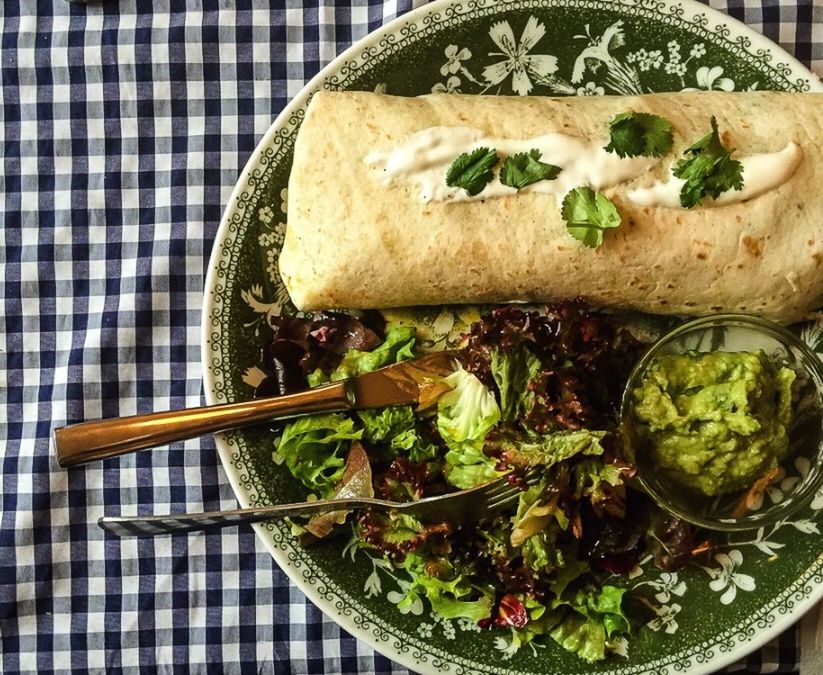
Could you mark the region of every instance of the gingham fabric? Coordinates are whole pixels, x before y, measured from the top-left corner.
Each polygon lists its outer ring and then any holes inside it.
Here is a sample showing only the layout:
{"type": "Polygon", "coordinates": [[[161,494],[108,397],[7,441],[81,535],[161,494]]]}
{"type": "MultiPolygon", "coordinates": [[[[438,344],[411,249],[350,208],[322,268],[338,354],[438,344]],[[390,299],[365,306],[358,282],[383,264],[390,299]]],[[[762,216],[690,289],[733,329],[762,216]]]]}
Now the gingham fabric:
{"type": "MultiPolygon", "coordinates": [[[[6,332],[0,344],[2,498],[0,508],[0,667],[1,673],[100,672],[407,673],[337,627],[292,586],[247,527],[209,534],[141,540],[105,540],[95,523],[100,515],[228,508],[236,506],[210,438],[172,445],[168,450],[145,452],[70,471],[57,468],[50,446],[50,429],[68,422],[202,404],[199,328],[204,272],[221,213],[241,168],[276,114],[318,69],[355,40],[412,7],[410,0],[340,2],[190,1],[114,0],[72,4],[59,0],[7,0],[0,4],[0,140],[3,146],[0,311],[6,332]]],[[[823,67],[823,6],[812,0],[787,3],[732,0],[714,4],[761,31],[819,72],[823,67]]],[[[737,666],[756,672],[792,672],[800,659],[794,630],[737,666]]]]}

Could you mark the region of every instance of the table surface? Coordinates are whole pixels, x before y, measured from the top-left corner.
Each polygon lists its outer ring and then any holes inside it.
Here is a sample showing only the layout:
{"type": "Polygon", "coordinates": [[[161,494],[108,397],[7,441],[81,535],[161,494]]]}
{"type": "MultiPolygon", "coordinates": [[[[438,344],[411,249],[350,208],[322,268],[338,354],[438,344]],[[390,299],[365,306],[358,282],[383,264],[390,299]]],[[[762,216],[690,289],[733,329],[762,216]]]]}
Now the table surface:
{"type": "MultiPolygon", "coordinates": [[[[67,471],[56,466],[50,446],[50,429],[66,422],[198,405],[202,402],[199,325],[204,272],[221,213],[241,168],[277,113],[321,67],[349,44],[415,5],[409,0],[218,2],[126,0],[80,4],[43,0],[0,3],[0,140],[3,144],[0,309],[5,325],[0,351],[2,497],[0,501],[0,672],[135,672],[139,666],[161,672],[406,673],[325,618],[286,578],[247,526],[212,534],[140,540],[104,539],[95,522],[102,515],[231,508],[236,506],[210,437],[67,471]]],[[[818,0],[792,2],[733,0],[712,3],[771,38],[819,73],[823,72],[823,7],[818,0]]],[[[790,631],[737,667],[757,672],[793,672],[800,660],[798,631],[790,631]]],[[[804,661],[816,655],[814,616],[804,634],[804,661]]]]}

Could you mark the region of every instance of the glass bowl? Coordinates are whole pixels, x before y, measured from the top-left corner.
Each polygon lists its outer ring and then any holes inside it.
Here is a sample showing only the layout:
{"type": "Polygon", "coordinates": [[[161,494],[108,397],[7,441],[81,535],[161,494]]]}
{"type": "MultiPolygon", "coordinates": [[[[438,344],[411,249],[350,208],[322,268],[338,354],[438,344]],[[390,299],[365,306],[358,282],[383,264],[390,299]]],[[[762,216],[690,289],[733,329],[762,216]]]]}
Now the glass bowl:
{"type": "Polygon", "coordinates": [[[787,518],[808,504],[823,483],[823,365],[813,350],[788,330],[770,321],[746,315],[722,314],[689,321],[664,336],[653,344],[631,373],[622,398],[620,424],[627,456],[637,467],[636,479],[643,490],[662,507],[676,517],[708,529],[727,531],[736,531],[765,527],[787,518]],[[782,497],[778,502],[765,494],[740,516],[740,510],[749,488],[733,493],[711,497],[676,481],[663,470],[653,464],[647,451],[648,443],[636,418],[633,394],[653,360],[658,356],[691,352],[733,352],[762,350],[772,363],[791,368],[797,374],[793,389],[794,420],[789,430],[789,450],[778,466],[783,470],[771,485],[780,485],[782,497]],[[796,480],[780,480],[781,476],[798,474],[796,461],[805,457],[809,469],[796,480]]]}

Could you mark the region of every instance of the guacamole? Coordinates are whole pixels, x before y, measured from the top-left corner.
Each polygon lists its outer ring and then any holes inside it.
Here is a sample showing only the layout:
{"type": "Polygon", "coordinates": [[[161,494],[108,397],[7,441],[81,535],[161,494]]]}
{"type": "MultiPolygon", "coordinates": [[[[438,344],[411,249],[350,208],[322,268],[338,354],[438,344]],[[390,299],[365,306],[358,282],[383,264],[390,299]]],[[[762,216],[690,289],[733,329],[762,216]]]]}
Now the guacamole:
{"type": "Polygon", "coordinates": [[[666,472],[675,481],[711,496],[735,491],[749,486],[787,455],[789,444],[788,431],[792,417],[792,385],[796,376],[794,370],[774,364],[763,352],[719,352],[706,353],[693,352],[655,357],[632,393],[638,445],[635,452],[648,452],[653,464],[666,472]]]}

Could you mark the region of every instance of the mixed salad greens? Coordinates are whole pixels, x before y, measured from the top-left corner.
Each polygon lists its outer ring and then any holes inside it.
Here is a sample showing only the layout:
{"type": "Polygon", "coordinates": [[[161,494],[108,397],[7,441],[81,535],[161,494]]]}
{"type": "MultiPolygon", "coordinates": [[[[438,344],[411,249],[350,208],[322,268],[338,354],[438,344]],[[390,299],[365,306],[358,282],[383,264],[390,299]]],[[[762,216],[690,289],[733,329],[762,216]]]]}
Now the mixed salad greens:
{"type": "MultiPolygon", "coordinates": [[[[306,525],[306,537],[323,538],[349,518],[359,535],[360,545],[407,574],[410,580],[398,608],[425,600],[444,618],[472,620],[482,628],[508,628],[517,644],[548,638],[591,663],[623,650],[633,625],[644,621],[643,599],[633,599],[619,582],[645,554],[653,554],[658,565],[670,571],[685,565],[693,549],[692,532],[685,524],[659,512],[644,496],[625,487],[634,470],[622,457],[617,427],[619,400],[630,371],[645,347],[605,315],[589,310],[581,301],[569,301],[535,312],[506,306],[483,316],[465,336],[454,372],[443,379],[436,404],[421,412],[410,406],[304,416],[282,426],[275,456],[317,498],[367,495],[406,502],[478,485],[505,474],[523,489],[515,507],[493,518],[472,524],[424,523],[401,513],[333,513],[316,517],[306,525]],[[526,484],[524,474],[537,467],[541,476],[537,484],[526,484]]],[[[275,317],[275,337],[264,349],[264,366],[269,374],[257,390],[260,395],[288,393],[380,368],[418,355],[414,328],[385,325],[378,313],[366,313],[362,317],[325,313],[307,317],[275,317]]]]}

